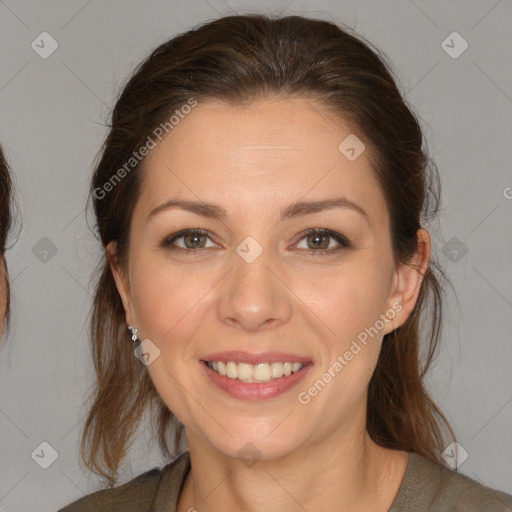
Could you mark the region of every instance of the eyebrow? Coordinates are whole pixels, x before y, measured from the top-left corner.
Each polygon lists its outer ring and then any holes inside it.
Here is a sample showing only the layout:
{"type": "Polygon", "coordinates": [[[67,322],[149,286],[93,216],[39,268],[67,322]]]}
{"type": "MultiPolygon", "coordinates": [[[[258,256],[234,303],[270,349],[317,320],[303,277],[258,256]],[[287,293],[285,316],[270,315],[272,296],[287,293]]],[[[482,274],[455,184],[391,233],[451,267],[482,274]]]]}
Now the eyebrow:
{"type": "MultiPolygon", "coordinates": [[[[290,219],[334,208],[345,208],[357,212],[362,215],[369,224],[371,224],[369,216],[365,210],[357,204],[345,198],[342,197],[315,201],[298,201],[289,205],[281,210],[280,215],[281,220],[290,219]]],[[[198,201],[171,199],[152,210],[148,215],[149,218],[162,212],[177,207],[189,211],[198,215],[223,221],[228,217],[227,211],[220,205],[198,201]]]]}

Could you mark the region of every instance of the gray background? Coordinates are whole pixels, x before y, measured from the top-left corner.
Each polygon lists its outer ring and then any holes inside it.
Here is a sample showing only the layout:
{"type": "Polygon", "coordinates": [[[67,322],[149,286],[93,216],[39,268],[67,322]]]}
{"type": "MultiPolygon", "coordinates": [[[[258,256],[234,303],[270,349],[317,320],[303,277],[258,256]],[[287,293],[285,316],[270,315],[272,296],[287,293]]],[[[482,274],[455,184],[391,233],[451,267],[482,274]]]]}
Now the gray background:
{"type": "MultiPolygon", "coordinates": [[[[469,457],[458,470],[485,484],[512,493],[512,388],[510,364],[512,359],[512,188],[512,69],[512,4],[511,0],[450,1],[294,1],[290,2],[202,0],[156,1],[28,1],[0,0],[0,137],[16,175],[23,224],[16,245],[7,252],[14,297],[12,327],[0,355],[0,509],[6,512],[52,511],[97,488],[99,482],[78,461],[78,439],[86,411],[83,402],[95,378],[88,352],[87,319],[91,291],[90,276],[101,249],[89,230],[84,210],[92,161],[106,133],[102,125],[127,74],[154,47],[175,34],[221,14],[264,8],[346,22],[384,51],[398,70],[403,92],[421,118],[432,154],[442,177],[443,208],[439,224],[432,227],[437,254],[456,288],[458,301],[451,294],[438,361],[428,380],[434,397],[445,412],[469,457]],[[450,57],[440,44],[455,30],[470,44],[458,58],[450,57]],[[58,49],[45,60],[30,45],[45,30],[58,42],[58,49]],[[49,443],[59,456],[47,470],[40,467],[30,455],[44,442],[49,443]]],[[[156,449],[146,447],[147,438],[140,437],[123,468],[121,482],[162,463],[156,449]]],[[[448,42],[458,51],[461,41],[448,42]]]]}

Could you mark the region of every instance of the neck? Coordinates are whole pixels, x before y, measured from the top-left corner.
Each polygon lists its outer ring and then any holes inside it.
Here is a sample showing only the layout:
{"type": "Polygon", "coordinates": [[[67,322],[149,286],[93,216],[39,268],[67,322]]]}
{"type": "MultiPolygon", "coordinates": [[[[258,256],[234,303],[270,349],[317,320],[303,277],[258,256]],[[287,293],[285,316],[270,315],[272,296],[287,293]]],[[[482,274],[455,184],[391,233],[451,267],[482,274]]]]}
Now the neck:
{"type": "Polygon", "coordinates": [[[336,510],[340,512],[354,512],[372,510],[376,512],[384,512],[389,509],[399,489],[407,464],[407,452],[385,449],[375,444],[364,430],[357,435],[345,436],[344,441],[339,439],[310,444],[274,460],[261,460],[250,466],[235,458],[227,457],[213,448],[204,438],[195,433],[186,432],[192,466],[179,498],[178,512],[193,510],[215,512],[234,510],[249,512],[265,510],[270,511],[290,512],[300,510],[336,510]]]}

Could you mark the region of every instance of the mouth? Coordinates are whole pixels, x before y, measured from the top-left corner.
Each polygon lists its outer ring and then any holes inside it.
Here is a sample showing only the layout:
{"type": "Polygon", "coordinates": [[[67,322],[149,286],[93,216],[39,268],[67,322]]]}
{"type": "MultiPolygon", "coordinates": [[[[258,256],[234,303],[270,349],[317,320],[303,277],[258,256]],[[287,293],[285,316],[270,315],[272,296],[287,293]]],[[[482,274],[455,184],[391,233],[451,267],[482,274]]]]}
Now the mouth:
{"type": "Polygon", "coordinates": [[[241,400],[264,400],[274,398],[289,391],[298,384],[313,367],[313,362],[304,357],[281,353],[252,354],[245,352],[224,352],[210,355],[198,361],[203,369],[209,381],[218,389],[234,398],[241,400]]]}
{"type": "Polygon", "coordinates": [[[262,362],[257,364],[253,364],[231,361],[203,361],[209,368],[222,376],[248,383],[256,383],[267,382],[291,375],[301,371],[304,366],[308,364],[307,362],[302,363],[296,362],[262,362]]]}

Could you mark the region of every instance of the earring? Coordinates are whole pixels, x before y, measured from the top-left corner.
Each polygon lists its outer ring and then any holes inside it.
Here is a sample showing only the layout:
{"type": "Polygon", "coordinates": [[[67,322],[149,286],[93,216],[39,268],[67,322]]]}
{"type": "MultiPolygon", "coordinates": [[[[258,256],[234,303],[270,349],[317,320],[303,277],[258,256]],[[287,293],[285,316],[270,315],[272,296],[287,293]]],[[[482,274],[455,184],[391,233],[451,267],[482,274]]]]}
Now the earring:
{"type": "Polygon", "coordinates": [[[137,335],[138,329],[133,327],[134,326],[129,325],[128,328],[130,330],[131,334],[131,341],[135,343],[140,341],[137,335]]]}

